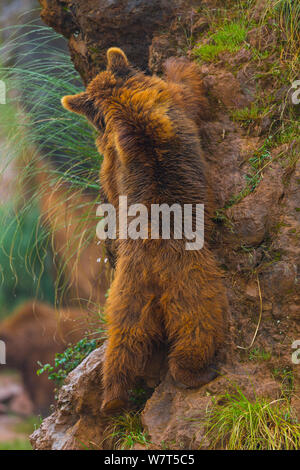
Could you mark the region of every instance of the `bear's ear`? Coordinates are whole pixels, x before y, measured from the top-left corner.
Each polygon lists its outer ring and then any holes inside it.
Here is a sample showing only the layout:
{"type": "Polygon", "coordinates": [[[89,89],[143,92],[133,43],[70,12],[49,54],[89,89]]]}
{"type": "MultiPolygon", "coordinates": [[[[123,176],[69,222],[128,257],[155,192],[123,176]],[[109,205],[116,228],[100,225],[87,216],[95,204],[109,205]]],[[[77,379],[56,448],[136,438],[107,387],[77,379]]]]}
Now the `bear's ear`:
{"type": "Polygon", "coordinates": [[[83,92],[75,95],[68,95],[63,97],[61,101],[63,107],[72,112],[86,116],[89,119],[93,121],[96,113],[93,102],[88,96],[87,92],[83,92]]]}
{"type": "Polygon", "coordinates": [[[129,69],[129,63],[127,58],[125,54],[121,49],[116,47],[113,47],[107,50],[107,58],[108,64],[107,69],[111,71],[114,74],[120,76],[125,75],[128,73],[129,69]]]}

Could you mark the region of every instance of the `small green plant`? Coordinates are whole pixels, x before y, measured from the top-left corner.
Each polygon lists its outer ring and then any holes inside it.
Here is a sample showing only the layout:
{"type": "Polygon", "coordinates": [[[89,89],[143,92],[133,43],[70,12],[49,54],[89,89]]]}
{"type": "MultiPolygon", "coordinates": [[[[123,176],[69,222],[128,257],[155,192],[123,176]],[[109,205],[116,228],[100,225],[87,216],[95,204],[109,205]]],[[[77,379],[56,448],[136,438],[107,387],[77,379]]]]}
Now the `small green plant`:
{"type": "Polygon", "coordinates": [[[295,417],[287,400],[284,398],[270,402],[262,398],[256,398],[252,402],[242,393],[239,388],[235,394],[226,394],[216,400],[211,410],[208,414],[206,437],[211,441],[211,448],[231,450],[300,450],[300,425],[295,417]]]}
{"type": "Polygon", "coordinates": [[[70,346],[62,353],[57,353],[55,356],[55,360],[54,365],[48,364],[43,365],[40,363],[38,364],[42,367],[37,371],[37,375],[47,372],[49,379],[54,381],[58,387],[62,386],[67,375],[74,369],[98,346],[98,342],[95,338],[91,340],[87,338],[84,338],[77,343],[77,344],[70,346]]]}
{"type": "Polygon", "coordinates": [[[272,373],[273,377],[281,383],[283,396],[287,398],[287,399],[291,399],[290,398],[294,392],[294,384],[295,380],[293,372],[291,369],[283,367],[278,367],[280,368],[275,368],[272,373]]]}
{"type": "Polygon", "coordinates": [[[238,22],[234,23],[228,23],[223,26],[217,31],[213,33],[209,36],[209,44],[203,44],[194,48],[194,55],[204,61],[208,61],[209,62],[214,60],[223,52],[234,52],[238,51],[241,47],[246,38],[247,32],[247,28],[243,22],[238,22]]]}
{"type": "Polygon", "coordinates": [[[263,349],[257,348],[253,348],[249,353],[249,360],[252,361],[257,361],[259,362],[268,361],[270,360],[272,356],[271,352],[267,351],[266,351],[263,349]]]}
{"type": "Polygon", "coordinates": [[[232,196],[228,202],[225,206],[225,210],[226,209],[239,202],[245,197],[256,189],[262,177],[262,172],[269,163],[271,163],[272,159],[270,151],[272,147],[272,136],[269,136],[262,145],[254,154],[249,160],[250,168],[250,172],[245,175],[246,185],[242,191],[236,195],[232,196]]]}
{"type": "Polygon", "coordinates": [[[139,409],[139,410],[143,408],[147,400],[149,399],[153,392],[153,390],[148,387],[144,385],[142,386],[138,386],[135,388],[129,391],[129,399],[135,409],[139,409]]]}
{"type": "Polygon", "coordinates": [[[139,412],[133,413],[128,412],[120,416],[111,418],[111,423],[106,430],[106,435],[105,442],[110,442],[110,447],[121,450],[130,449],[136,444],[140,444],[146,446],[150,443],[148,434],[143,430],[141,422],[140,416],[139,412]]]}
{"type": "Polygon", "coordinates": [[[226,216],[225,208],[220,208],[222,209],[217,209],[215,212],[214,219],[213,219],[215,223],[223,224],[232,234],[234,231],[234,226],[233,222],[229,219],[227,215],[226,216]]]}

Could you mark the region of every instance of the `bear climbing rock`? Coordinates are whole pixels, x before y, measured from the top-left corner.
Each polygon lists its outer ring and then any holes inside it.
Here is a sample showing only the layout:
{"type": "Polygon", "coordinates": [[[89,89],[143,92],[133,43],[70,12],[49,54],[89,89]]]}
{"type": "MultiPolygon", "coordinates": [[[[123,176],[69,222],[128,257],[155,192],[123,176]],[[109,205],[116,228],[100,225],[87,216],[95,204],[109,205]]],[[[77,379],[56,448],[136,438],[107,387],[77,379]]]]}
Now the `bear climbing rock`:
{"type": "MultiPolygon", "coordinates": [[[[149,209],[154,204],[179,204],[183,210],[184,204],[205,204],[205,228],[210,227],[210,216],[213,206],[206,165],[199,136],[202,122],[209,118],[209,107],[196,65],[184,60],[168,60],[164,78],[149,76],[131,67],[123,51],[117,48],[110,48],[107,53],[108,61],[107,69],[96,76],[88,85],[86,91],[74,96],[65,96],[62,100],[63,106],[73,112],[84,115],[98,131],[97,146],[104,159],[101,167],[100,182],[107,201],[115,207],[117,215],[119,210],[119,196],[127,196],[128,206],[141,203],[149,209]]],[[[144,239],[118,238],[116,244],[117,256],[115,277],[111,286],[106,308],[109,336],[103,371],[104,396],[102,410],[109,413],[126,407],[129,391],[144,368],[155,346],[160,343],[167,344],[169,370],[175,381],[190,387],[199,387],[216,377],[216,356],[224,341],[226,328],[227,299],[221,273],[212,254],[208,248],[206,238],[202,249],[186,250],[186,238],[177,239],[172,228],[170,239],[144,239]]]]}

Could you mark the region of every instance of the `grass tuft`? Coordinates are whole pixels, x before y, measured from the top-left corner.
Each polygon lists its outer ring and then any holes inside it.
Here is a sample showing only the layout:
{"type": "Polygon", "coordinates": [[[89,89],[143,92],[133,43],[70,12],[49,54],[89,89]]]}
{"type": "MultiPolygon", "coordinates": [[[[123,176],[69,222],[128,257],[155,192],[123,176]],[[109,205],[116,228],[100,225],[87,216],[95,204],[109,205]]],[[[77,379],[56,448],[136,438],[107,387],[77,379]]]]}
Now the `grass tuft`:
{"type": "Polygon", "coordinates": [[[272,356],[271,352],[265,350],[261,348],[253,348],[249,353],[249,360],[252,361],[261,362],[268,361],[270,360],[272,356]]]}
{"type": "Polygon", "coordinates": [[[272,161],[272,156],[270,152],[272,145],[272,136],[269,136],[265,141],[261,147],[257,150],[249,160],[250,167],[250,171],[245,176],[246,184],[244,189],[237,194],[231,197],[227,204],[225,205],[225,209],[226,209],[238,203],[255,190],[261,180],[263,171],[272,161]]]}
{"type": "Polygon", "coordinates": [[[285,37],[287,43],[290,48],[294,49],[299,47],[300,35],[300,4],[298,0],[278,0],[273,3],[273,10],[278,20],[281,31],[285,37]]]}
{"type": "Polygon", "coordinates": [[[221,53],[226,52],[237,52],[241,47],[246,38],[247,32],[247,28],[243,22],[237,22],[235,23],[230,23],[226,24],[217,31],[213,33],[209,36],[209,43],[205,44],[195,47],[193,52],[195,57],[197,57],[204,61],[211,62],[218,58],[221,53]]]}
{"type": "Polygon", "coordinates": [[[219,404],[215,403],[208,416],[206,437],[210,440],[212,449],[239,450],[300,450],[300,425],[293,414],[288,401],[284,398],[276,401],[270,402],[262,398],[256,398],[253,402],[248,400],[246,396],[238,389],[236,393],[232,395],[227,393],[218,399],[219,404]]]}
{"type": "MultiPolygon", "coordinates": [[[[24,46],[14,57],[15,62],[13,66],[0,64],[0,79],[5,82],[7,90],[7,103],[1,105],[0,124],[0,135],[2,147],[2,172],[12,163],[16,169],[18,184],[9,222],[4,210],[0,214],[0,223],[6,228],[5,235],[8,242],[5,251],[9,259],[4,262],[10,267],[9,277],[2,271],[2,278],[16,284],[15,278],[21,279],[26,272],[31,272],[35,291],[31,287],[26,296],[39,298],[59,305],[69,287],[64,275],[68,268],[68,260],[79,259],[80,253],[95,235],[96,217],[94,226],[90,221],[95,211],[95,205],[99,200],[99,188],[98,177],[102,159],[95,146],[95,131],[84,118],[67,112],[61,105],[61,96],[78,93],[83,90],[80,78],[74,67],[68,54],[55,46],[59,36],[49,28],[31,24],[6,28],[9,38],[0,47],[0,55],[5,59],[14,51],[20,50],[20,45],[24,46]],[[68,188],[65,202],[71,206],[78,200],[80,192],[92,195],[91,201],[80,207],[81,212],[86,211],[73,235],[73,245],[69,247],[65,260],[60,262],[61,257],[56,251],[54,240],[55,234],[48,231],[38,215],[31,225],[27,223],[25,235],[19,220],[30,221],[43,195],[49,193],[49,186],[56,188],[68,188]],[[59,265],[55,266],[57,274],[55,286],[48,285],[46,294],[44,271],[48,270],[49,260],[59,265]],[[44,170],[37,164],[47,162],[53,164],[48,169],[46,178],[41,174],[44,170]],[[26,238],[33,242],[27,250],[19,250],[26,238]]],[[[16,290],[14,285],[10,296],[15,296],[16,290]]],[[[62,207],[53,207],[53,211],[60,211],[62,207]]],[[[13,298],[9,310],[15,307],[13,298]]],[[[0,263],[5,258],[1,253],[0,263]]],[[[17,292],[20,302],[22,296],[17,292]]]]}
{"type": "Polygon", "coordinates": [[[110,443],[110,448],[121,450],[131,449],[136,444],[140,444],[146,446],[150,444],[149,437],[143,429],[141,422],[140,416],[139,412],[133,413],[128,412],[124,414],[117,417],[112,417],[110,424],[106,430],[105,434],[106,434],[105,442],[110,443]]]}
{"type": "Polygon", "coordinates": [[[52,277],[52,268],[51,261],[49,256],[47,238],[46,232],[40,224],[39,219],[39,212],[36,206],[25,212],[17,215],[11,206],[0,208],[0,219],[3,228],[0,237],[0,302],[1,308],[0,319],[4,317],[20,304],[26,300],[32,298],[36,298],[53,304],[54,300],[54,287],[52,277]]]}

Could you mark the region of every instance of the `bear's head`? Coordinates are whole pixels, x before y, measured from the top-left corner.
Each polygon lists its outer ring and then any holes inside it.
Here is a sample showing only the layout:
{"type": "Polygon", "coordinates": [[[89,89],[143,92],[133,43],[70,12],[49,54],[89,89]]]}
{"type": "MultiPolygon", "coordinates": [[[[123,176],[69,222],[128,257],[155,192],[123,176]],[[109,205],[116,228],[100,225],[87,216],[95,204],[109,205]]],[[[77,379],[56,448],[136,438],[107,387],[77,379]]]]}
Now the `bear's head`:
{"type": "Polygon", "coordinates": [[[107,110],[107,102],[114,94],[116,90],[121,88],[126,81],[137,73],[135,69],[131,67],[125,54],[121,49],[114,47],[107,50],[107,67],[105,71],[99,73],[89,84],[84,92],[74,95],[68,95],[62,98],[62,105],[68,110],[75,113],[83,115],[87,118],[100,133],[105,129],[105,114],[107,110]]]}
{"type": "Polygon", "coordinates": [[[166,167],[159,172],[164,174],[167,166],[171,176],[178,173],[178,164],[201,165],[199,133],[203,121],[207,119],[208,104],[205,95],[200,72],[196,65],[185,59],[172,59],[166,62],[164,77],[149,76],[131,66],[123,50],[113,47],[107,51],[107,69],[96,76],[88,85],[85,91],[73,96],[65,96],[62,100],[62,105],[68,110],[85,116],[98,131],[97,146],[99,151],[104,157],[100,173],[101,186],[109,201],[115,203],[119,194],[138,193],[138,188],[145,187],[147,181],[150,185],[158,165],[166,167]]]}
{"type": "MultiPolygon", "coordinates": [[[[88,85],[85,92],[74,95],[65,96],[62,100],[62,105],[68,110],[85,116],[95,127],[99,135],[97,142],[99,151],[105,155],[110,150],[112,145],[117,148],[120,159],[122,160],[124,142],[128,148],[135,137],[139,137],[141,144],[150,139],[156,142],[167,139],[174,135],[169,114],[169,110],[172,105],[167,83],[163,80],[156,76],[149,77],[142,72],[136,70],[130,65],[124,52],[120,49],[114,47],[107,50],[107,69],[96,76],[88,85]]],[[[131,155],[136,153],[132,150],[131,155]]]]}
{"type": "Polygon", "coordinates": [[[196,64],[183,58],[172,58],[167,60],[164,67],[164,77],[148,76],[131,66],[124,52],[116,46],[107,50],[107,69],[96,76],[88,85],[85,92],[74,95],[69,95],[62,98],[62,105],[68,110],[85,116],[94,126],[98,131],[101,137],[108,123],[113,122],[119,126],[121,122],[136,130],[143,128],[145,132],[149,131],[153,137],[158,133],[161,137],[165,131],[170,136],[170,108],[179,112],[182,119],[187,118],[201,130],[202,122],[211,119],[211,110],[206,97],[206,91],[202,81],[201,74],[196,64]]]}

